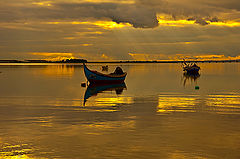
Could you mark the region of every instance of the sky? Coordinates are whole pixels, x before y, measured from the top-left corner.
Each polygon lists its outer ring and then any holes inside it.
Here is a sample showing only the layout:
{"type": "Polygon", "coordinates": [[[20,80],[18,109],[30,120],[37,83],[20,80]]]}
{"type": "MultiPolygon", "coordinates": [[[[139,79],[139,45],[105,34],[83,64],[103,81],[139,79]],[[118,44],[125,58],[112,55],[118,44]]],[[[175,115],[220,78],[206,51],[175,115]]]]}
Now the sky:
{"type": "Polygon", "coordinates": [[[39,0],[0,0],[0,59],[37,59],[60,60],[68,58],[82,58],[91,61],[128,60],[165,60],[192,59],[240,59],[240,4],[239,0],[139,0],[51,0],[47,1],[39,0]]]}

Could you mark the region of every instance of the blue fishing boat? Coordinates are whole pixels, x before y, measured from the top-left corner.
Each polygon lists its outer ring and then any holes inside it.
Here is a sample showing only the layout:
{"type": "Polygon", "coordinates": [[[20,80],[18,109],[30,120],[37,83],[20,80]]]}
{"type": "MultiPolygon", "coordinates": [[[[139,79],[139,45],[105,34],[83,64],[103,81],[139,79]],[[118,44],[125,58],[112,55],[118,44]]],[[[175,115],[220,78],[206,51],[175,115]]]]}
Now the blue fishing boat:
{"type": "Polygon", "coordinates": [[[105,83],[109,84],[114,83],[123,83],[126,77],[127,73],[122,71],[121,68],[117,67],[117,68],[114,73],[106,74],[101,73],[93,70],[88,69],[86,65],[85,64],[84,62],[83,64],[84,68],[84,72],[87,79],[90,83],[105,83]],[[120,72],[119,70],[120,68],[120,72]]]}

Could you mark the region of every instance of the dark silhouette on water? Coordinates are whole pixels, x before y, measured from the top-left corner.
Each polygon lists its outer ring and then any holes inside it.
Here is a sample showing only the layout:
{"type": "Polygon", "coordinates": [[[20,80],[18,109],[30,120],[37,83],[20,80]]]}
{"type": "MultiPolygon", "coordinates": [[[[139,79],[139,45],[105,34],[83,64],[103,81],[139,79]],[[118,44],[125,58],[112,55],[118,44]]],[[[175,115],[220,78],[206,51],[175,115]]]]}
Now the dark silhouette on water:
{"type": "Polygon", "coordinates": [[[89,82],[94,84],[99,83],[111,84],[116,83],[123,83],[126,77],[127,73],[122,71],[123,70],[119,67],[117,67],[115,71],[114,72],[114,73],[109,74],[105,74],[94,70],[90,70],[85,64],[86,63],[83,63],[84,69],[84,73],[86,77],[89,82]]]}
{"type": "Polygon", "coordinates": [[[123,90],[127,88],[125,83],[117,84],[94,84],[90,83],[87,88],[84,95],[84,101],[83,105],[84,107],[87,100],[88,99],[92,96],[96,96],[99,93],[103,93],[109,91],[115,91],[117,95],[118,95],[122,94],[123,90]]]}
{"type": "Polygon", "coordinates": [[[183,65],[182,63],[183,70],[185,73],[194,75],[195,73],[196,75],[199,74],[200,67],[196,65],[198,64],[194,63],[186,63],[184,59],[183,65]]]}
{"type": "Polygon", "coordinates": [[[113,75],[120,75],[124,74],[124,73],[121,67],[116,67],[115,71],[112,73],[110,74],[113,75]]]}
{"type": "Polygon", "coordinates": [[[183,85],[185,88],[187,81],[191,80],[189,81],[191,81],[195,82],[195,84],[200,76],[200,74],[199,73],[191,74],[190,74],[186,72],[183,73],[183,79],[184,77],[183,81],[183,85]]]}

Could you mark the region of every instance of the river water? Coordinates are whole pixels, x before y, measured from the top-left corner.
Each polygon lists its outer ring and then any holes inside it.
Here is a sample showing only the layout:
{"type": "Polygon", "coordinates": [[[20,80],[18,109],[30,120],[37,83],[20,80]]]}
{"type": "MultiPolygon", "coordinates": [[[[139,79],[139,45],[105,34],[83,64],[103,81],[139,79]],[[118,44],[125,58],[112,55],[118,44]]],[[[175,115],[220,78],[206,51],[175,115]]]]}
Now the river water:
{"type": "MultiPolygon", "coordinates": [[[[110,85],[86,87],[81,87],[81,83],[86,82],[82,65],[78,64],[28,64],[0,64],[0,158],[7,159],[77,159],[81,158],[86,159],[112,158],[117,159],[140,158],[167,158],[171,159],[180,158],[207,158],[211,159],[228,158],[236,159],[240,157],[240,63],[205,63],[199,64],[201,68],[199,76],[184,76],[180,64],[124,64],[120,65],[128,74],[124,85],[110,85]]],[[[101,71],[101,64],[87,64],[90,69],[101,71]]],[[[108,74],[114,70],[117,64],[109,64],[108,74]]]]}

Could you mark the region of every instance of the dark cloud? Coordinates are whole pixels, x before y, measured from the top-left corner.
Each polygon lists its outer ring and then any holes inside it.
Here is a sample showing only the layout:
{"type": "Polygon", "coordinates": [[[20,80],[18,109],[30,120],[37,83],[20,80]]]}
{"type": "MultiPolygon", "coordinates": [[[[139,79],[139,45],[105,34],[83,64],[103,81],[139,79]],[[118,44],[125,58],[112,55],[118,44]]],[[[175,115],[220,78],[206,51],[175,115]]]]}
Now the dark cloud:
{"type": "Polygon", "coordinates": [[[157,18],[156,13],[148,9],[144,8],[140,8],[133,6],[131,7],[126,9],[124,13],[123,12],[123,8],[117,8],[116,11],[112,12],[109,16],[110,19],[115,22],[119,23],[123,22],[124,23],[129,23],[133,25],[133,27],[138,28],[153,28],[158,26],[158,22],[157,18]]]}
{"type": "Polygon", "coordinates": [[[73,4],[71,3],[62,3],[60,4],[56,4],[56,8],[61,11],[65,12],[65,14],[63,15],[59,15],[56,17],[69,18],[74,18],[78,19],[85,18],[91,18],[102,19],[106,18],[118,23],[129,23],[133,25],[133,27],[138,28],[152,28],[158,26],[158,22],[156,14],[156,12],[148,8],[142,6],[138,6],[126,4],[103,3],[98,4],[90,3],[73,4]],[[68,11],[67,14],[66,11],[68,11]]]}
{"type": "Polygon", "coordinates": [[[219,22],[220,21],[219,18],[215,17],[208,17],[204,18],[198,17],[191,17],[186,20],[191,21],[195,21],[196,24],[199,24],[205,26],[203,25],[207,25],[211,23],[209,22],[219,22]]]}
{"type": "Polygon", "coordinates": [[[23,20],[28,21],[32,20],[49,21],[60,21],[64,20],[75,21],[89,20],[93,19],[98,20],[111,20],[118,23],[130,23],[133,27],[138,28],[153,28],[158,26],[158,22],[155,10],[142,6],[138,6],[131,4],[106,3],[54,3],[49,7],[33,5],[29,5],[18,7],[20,6],[8,6],[6,10],[2,9],[0,12],[1,17],[0,21],[5,21],[3,22],[12,21],[19,21],[23,20]]]}
{"type": "MultiPolygon", "coordinates": [[[[201,0],[201,3],[206,5],[209,6],[215,6],[217,8],[227,9],[231,9],[240,11],[240,9],[239,0],[210,0],[212,1],[206,0],[201,0]]],[[[194,0],[196,1],[198,0],[194,0]]]]}
{"type": "MultiPolygon", "coordinates": [[[[238,9],[238,0],[231,0],[227,1],[223,0],[213,0],[209,1],[205,0],[186,0],[182,1],[176,0],[136,0],[136,2],[132,4],[122,3],[99,3],[73,2],[56,1],[52,1],[51,6],[46,6],[34,5],[33,0],[22,0],[16,1],[14,0],[10,2],[3,0],[0,4],[0,22],[19,21],[29,21],[33,20],[42,21],[75,21],[98,20],[111,20],[118,23],[130,23],[133,27],[138,28],[153,28],[158,26],[157,14],[163,14],[161,13],[172,15],[174,20],[181,19],[187,19],[189,17],[199,17],[194,19],[197,24],[203,25],[207,25],[209,23],[206,21],[217,22],[218,20],[218,16],[220,13],[231,12],[231,9],[238,9]]],[[[239,18],[239,15],[234,15],[230,16],[239,18]]]]}
{"type": "Polygon", "coordinates": [[[219,22],[220,20],[216,17],[214,17],[208,20],[211,22],[219,22]]]}
{"type": "Polygon", "coordinates": [[[203,25],[208,25],[209,23],[205,20],[201,18],[197,18],[195,21],[196,24],[199,24],[205,26],[203,25]]]}

